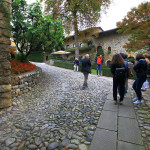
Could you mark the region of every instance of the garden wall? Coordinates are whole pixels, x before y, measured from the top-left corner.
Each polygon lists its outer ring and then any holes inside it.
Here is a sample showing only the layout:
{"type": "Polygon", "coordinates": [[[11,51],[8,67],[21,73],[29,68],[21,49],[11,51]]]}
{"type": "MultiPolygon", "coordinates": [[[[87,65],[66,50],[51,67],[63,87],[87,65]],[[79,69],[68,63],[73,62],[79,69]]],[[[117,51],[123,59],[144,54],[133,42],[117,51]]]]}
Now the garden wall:
{"type": "Polygon", "coordinates": [[[19,75],[13,75],[11,78],[12,89],[11,94],[12,94],[12,98],[14,98],[25,93],[26,93],[32,89],[37,83],[42,72],[42,69],[38,67],[35,68],[37,69],[32,70],[34,71],[29,72],[19,75]]]}
{"type": "Polygon", "coordinates": [[[3,108],[8,107],[12,105],[11,96],[11,74],[10,67],[11,69],[10,60],[10,33],[9,29],[10,25],[9,16],[10,9],[9,11],[11,0],[7,0],[3,1],[1,0],[0,3],[0,108],[3,108]]]}

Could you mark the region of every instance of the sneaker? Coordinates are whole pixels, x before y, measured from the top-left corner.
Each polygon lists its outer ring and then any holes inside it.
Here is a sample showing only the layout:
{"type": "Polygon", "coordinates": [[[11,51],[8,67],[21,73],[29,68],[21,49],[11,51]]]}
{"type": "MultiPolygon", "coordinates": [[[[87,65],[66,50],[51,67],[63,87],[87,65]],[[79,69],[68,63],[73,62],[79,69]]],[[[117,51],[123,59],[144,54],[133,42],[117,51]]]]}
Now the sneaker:
{"type": "Polygon", "coordinates": [[[146,91],[146,88],[144,89],[145,88],[141,88],[141,91],[146,91]]]}
{"type": "Polygon", "coordinates": [[[120,101],[120,105],[124,104],[123,103],[123,101],[120,101]]]}
{"type": "Polygon", "coordinates": [[[136,104],[143,104],[142,101],[138,100],[132,103],[136,104]]]}
{"type": "Polygon", "coordinates": [[[138,98],[136,97],[132,99],[133,101],[134,102],[138,100],[138,98]]]}
{"type": "Polygon", "coordinates": [[[114,104],[116,105],[117,104],[117,100],[114,100],[114,104]]]}

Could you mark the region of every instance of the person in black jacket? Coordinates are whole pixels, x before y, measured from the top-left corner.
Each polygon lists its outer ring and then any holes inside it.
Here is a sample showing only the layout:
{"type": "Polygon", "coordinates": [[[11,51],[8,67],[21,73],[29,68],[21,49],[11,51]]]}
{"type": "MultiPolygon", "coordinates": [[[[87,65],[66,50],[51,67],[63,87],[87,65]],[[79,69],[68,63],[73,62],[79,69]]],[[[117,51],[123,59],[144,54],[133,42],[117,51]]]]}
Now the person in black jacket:
{"type": "Polygon", "coordinates": [[[82,61],[82,67],[81,71],[83,72],[84,78],[83,88],[81,89],[84,89],[88,87],[87,82],[89,73],[91,73],[90,66],[91,68],[91,63],[89,58],[89,54],[86,54],[84,59],[82,61]]]}
{"type": "Polygon", "coordinates": [[[113,92],[114,104],[117,104],[117,88],[119,85],[120,89],[120,104],[122,104],[124,98],[124,94],[125,80],[125,64],[123,59],[120,54],[116,54],[114,55],[113,55],[111,64],[110,68],[111,66],[111,72],[113,76],[113,92]],[[116,69],[117,69],[119,68],[123,69],[124,72],[121,72],[124,74],[122,75],[118,78],[116,71],[116,69]]]}
{"type": "Polygon", "coordinates": [[[146,74],[147,64],[146,60],[145,60],[143,55],[141,54],[137,54],[136,58],[137,62],[133,68],[136,73],[136,79],[133,84],[133,88],[137,96],[137,97],[132,100],[135,101],[134,104],[142,104],[141,99],[142,101],[142,97],[141,88],[143,84],[146,80],[147,76],[146,74]]]}

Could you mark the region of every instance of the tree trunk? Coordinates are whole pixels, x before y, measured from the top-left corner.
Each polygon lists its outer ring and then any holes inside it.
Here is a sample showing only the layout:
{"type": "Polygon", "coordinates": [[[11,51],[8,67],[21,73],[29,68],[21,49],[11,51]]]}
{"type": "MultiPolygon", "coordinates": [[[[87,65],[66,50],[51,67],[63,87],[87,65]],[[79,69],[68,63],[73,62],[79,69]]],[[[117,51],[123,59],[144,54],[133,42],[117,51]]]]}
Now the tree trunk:
{"type": "Polygon", "coordinates": [[[75,57],[79,59],[79,48],[78,35],[78,26],[76,16],[75,14],[74,18],[74,22],[73,23],[74,27],[74,31],[75,45],[76,45],[75,50],[75,57]]]}

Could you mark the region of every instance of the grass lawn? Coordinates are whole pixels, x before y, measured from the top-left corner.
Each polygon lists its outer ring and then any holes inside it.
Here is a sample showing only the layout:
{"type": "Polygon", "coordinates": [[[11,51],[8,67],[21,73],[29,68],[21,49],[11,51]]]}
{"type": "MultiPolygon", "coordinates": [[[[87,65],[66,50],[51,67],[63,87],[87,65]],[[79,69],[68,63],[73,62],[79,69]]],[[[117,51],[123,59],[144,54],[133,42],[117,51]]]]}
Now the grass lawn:
{"type": "Polygon", "coordinates": [[[91,69],[92,74],[97,74],[97,70],[93,69],[91,69]]]}

